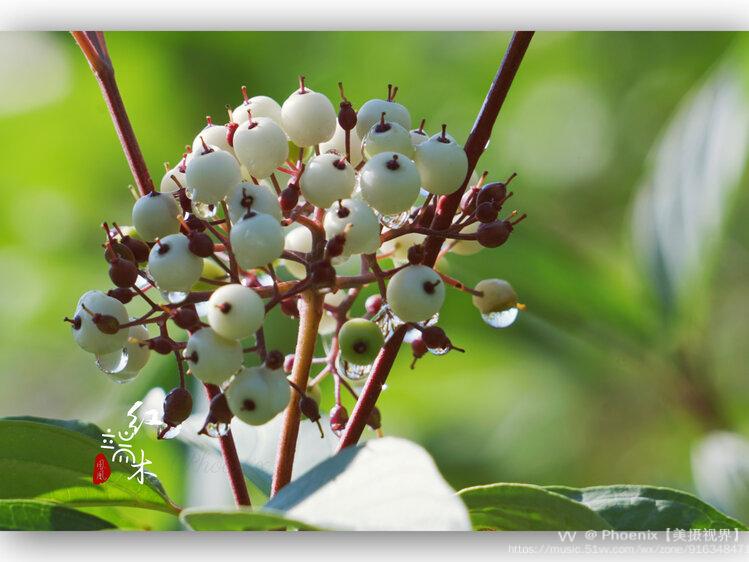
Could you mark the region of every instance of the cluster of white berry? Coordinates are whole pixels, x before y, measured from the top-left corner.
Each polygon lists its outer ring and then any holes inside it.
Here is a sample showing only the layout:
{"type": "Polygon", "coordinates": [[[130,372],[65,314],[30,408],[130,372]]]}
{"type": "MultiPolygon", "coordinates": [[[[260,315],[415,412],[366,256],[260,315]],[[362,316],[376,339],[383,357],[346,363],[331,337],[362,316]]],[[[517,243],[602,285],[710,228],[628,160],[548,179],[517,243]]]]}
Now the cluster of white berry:
{"type": "MultiPolygon", "coordinates": [[[[114,288],[107,292],[91,291],[81,297],[71,322],[73,336],[80,347],[96,356],[98,367],[119,383],[133,379],[145,365],[151,351],[175,355],[182,378],[165,402],[165,436],[188,416],[193,402],[185,388],[185,375],[190,374],[222,391],[213,399],[206,432],[221,435],[233,415],[250,425],[264,424],[287,407],[293,392],[298,393],[303,414],[317,422],[316,382],[326,374],[352,381],[364,379],[382,346],[395,327],[407,323],[413,333],[409,339],[416,359],[428,352],[440,354],[455,348],[436,322],[445,298],[446,283],[470,294],[485,321],[496,328],[511,324],[521,306],[511,285],[500,279],[483,280],[472,290],[425,263],[424,239],[429,236],[443,240],[441,253],[469,254],[503,244],[521,217],[499,218],[510,181],[485,184],[486,176],[472,178],[449,229],[434,231],[430,228],[440,196],[449,196],[464,187],[469,165],[465,151],[445,129],[431,136],[424,131],[424,121],[414,130],[408,109],[394,100],[397,88],[388,87],[388,99],[372,99],[355,112],[339,84],[342,99],[338,113],[326,96],[307,87],[302,76],[298,89],[281,105],[267,96],[248,97],[229,113],[229,124],[216,126],[210,119],[175,167],[167,169],[159,188],[137,198],[132,213],[132,227],[105,226],[105,254],[114,288]],[[304,291],[325,296],[318,332],[328,340],[328,356],[319,362],[326,366],[305,390],[286,380],[295,358],[266,350],[262,328],[266,313],[278,304],[285,314],[297,315],[297,301],[304,291]],[[363,286],[378,283],[380,294],[367,299],[365,317],[349,319],[351,307],[363,286]],[[124,306],[138,296],[151,307],[144,316],[132,318],[124,306]],[[170,323],[188,332],[187,341],[175,341],[169,334],[170,323]],[[259,367],[243,367],[246,353],[257,353],[264,363],[259,367]],[[354,262],[360,273],[344,276],[354,262]],[[281,187],[280,174],[288,176],[287,186],[281,187]],[[158,335],[149,334],[148,326],[158,327],[158,335]]],[[[338,390],[330,424],[337,433],[346,426],[346,415],[338,390]]],[[[343,381],[355,397],[355,388],[343,381]]]]}

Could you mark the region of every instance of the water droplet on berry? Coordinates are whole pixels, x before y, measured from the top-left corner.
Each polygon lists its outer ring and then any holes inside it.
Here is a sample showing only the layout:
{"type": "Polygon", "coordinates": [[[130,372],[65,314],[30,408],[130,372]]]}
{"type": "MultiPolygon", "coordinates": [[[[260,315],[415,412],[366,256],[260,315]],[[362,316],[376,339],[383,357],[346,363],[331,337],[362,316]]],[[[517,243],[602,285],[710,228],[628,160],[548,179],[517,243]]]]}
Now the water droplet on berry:
{"type": "Polygon", "coordinates": [[[494,328],[505,328],[513,324],[517,317],[519,312],[517,308],[513,307],[502,311],[483,314],[481,316],[485,323],[494,328]]]}
{"type": "Polygon", "coordinates": [[[114,352],[96,356],[96,366],[109,377],[112,381],[121,384],[131,381],[137,374],[137,372],[126,372],[125,370],[128,364],[128,353],[126,347],[114,352]]]}
{"type": "Polygon", "coordinates": [[[211,220],[217,217],[218,210],[218,206],[201,203],[193,201],[192,206],[193,214],[199,218],[205,220],[211,220]]]}
{"type": "Polygon", "coordinates": [[[354,381],[358,381],[367,378],[372,370],[372,364],[364,365],[358,365],[345,361],[339,354],[336,360],[336,368],[339,373],[349,379],[354,381]]]}
{"type": "Polygon", "coordinates": [[[159,435],[161,439],[172,439],[178,436],[182,428],[182,424],[175,426],[170,426],[166,424],[159,425],[159,435]]]}
{"type": "Polygon", "coordinates": [[[380,222],[384,227],[392,229],[396,229],[401,227],[406,224],[409,219],[411,211],[407,210],[399,214],[385,215],[377,213],[378,218],[380,222]]]}
{"type": "Polygon", "coordinates": [[[448,346],[449,347],[431,348],[427,348],[428,352],[436,356],[439,356],[444,355],[450,351],[450,347],[448,346]]]}
{"type": "Polygon", "coordinates": [[[205,427],[205,432],[208,436],[213,437],[219,437],[227,435],[230,429],[230,425],[226,423],[222,423],[208,422],[205,427]]]}
{"type": "Polygon", "coordinates": [[[162,297],[170,303],[173,304],[177,304],[183,302],[187,297],[189,293],[180,291],[161,291],[162,297]]]}
{"type": "Polygon", "coordinates": [[[398,326],[402,325],[403,321],[394,314],[388,305],[384,303],[376,315],[372,317],[372,321],[376,323],[382,332],[386,339],[390,337],[398,326]]]}

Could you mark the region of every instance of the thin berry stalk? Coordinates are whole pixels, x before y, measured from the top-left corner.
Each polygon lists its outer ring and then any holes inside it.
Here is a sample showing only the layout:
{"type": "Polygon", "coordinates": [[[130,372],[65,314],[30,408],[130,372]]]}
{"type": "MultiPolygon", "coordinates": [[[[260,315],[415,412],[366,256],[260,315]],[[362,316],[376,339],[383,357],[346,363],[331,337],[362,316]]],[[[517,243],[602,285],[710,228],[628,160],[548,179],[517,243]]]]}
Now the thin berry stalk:
{"type": "MultiPolygon", "coordinates": [[[[307,389],[310,368],[313,360],[319,325],[323,312],[323,295],[314,290],[309,290],[302,293],[299,303],[299,313],[300,321],[291,380],[298,388],[307,389]]],[[[298,395],[292,391],[289,403],[285,411],[281,436],[279,442],[272,484],[271,495],[275,495],[278,491],[291,481],[292,472],[301,415],[298,395]]]]}

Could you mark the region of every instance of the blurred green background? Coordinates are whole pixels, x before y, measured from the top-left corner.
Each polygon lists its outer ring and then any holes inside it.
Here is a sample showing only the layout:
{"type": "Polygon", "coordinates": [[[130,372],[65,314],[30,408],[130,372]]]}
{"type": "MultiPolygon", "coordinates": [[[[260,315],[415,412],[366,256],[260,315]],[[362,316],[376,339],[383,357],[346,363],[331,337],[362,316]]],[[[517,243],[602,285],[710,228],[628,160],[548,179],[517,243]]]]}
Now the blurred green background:
{"type": "MultiPolygon", "coordinates": [[[[449,257],[444,269],[469,284],[494,276],[510,280],[528,309],[510,329],[494,330],[484,324],[465,293],[451,292],[440,321],[453,341],[469,353],[426,358],[409,371],[410,350],[404,349],[380,402],[385,434],[409,437],[426,447],[454,488],[500,480],[578,486],[613,483],[646,483],[694,490],[692,448],[713,429],[749,434],[749,229],[744,167],[747,152],[749,43],[744,35],[724,33],[538,33],[532,42],[479,167],[498,180],[517,172],[511,205],[530,214],[505,247],[468,257],[449,257]]],[[[61,319],[72,311],[80,293],[109,286],[100,246],[102,220],[128,223],[132,200],[126,188],[132,181],[95,81],[82,55],[68,34],[0,33],[0,190],[0,262],[4,270],[0,295],[0,415],[28,414],[93,421],[103,426],[123,420],[128,406],[153,386],[171,387],[177,382],[173,362],[156,356],[133,384],[113,385],[74,343],[61,319]]],[[[120,87],[143,152],[157,182],[165,160],[175,163],[210,114],[223,123],[224,104],[238,105],[241,85],[282,102],[305,73],[309,86],[336,101],[338,80],[356,107],[371,97],[384,97],[387,83],[399,85],[398,101],[408,106],[415,121],[425,116],[429,132],[445,121],[458,140],[466,137],[510,37],[509,33],[241,33],[112,33],[107,36],[120,87]]],[[[156,472],[176,501],[185,501],[184,445],[175,441],[147,445],[156,472]]],[[[292,322],[273,317],[270,343],[290,353],[293,343],[292,322]]],[[[728,482],[719,471],[749,471],[749,460],[735,454],[709,471],[714,480],[728,482]]],[[[699,493],[720,504],[720,493],[703,482],[699,493]]],[[[743,507],[723,504],[723,508],[741,516],[743,507]]]]}

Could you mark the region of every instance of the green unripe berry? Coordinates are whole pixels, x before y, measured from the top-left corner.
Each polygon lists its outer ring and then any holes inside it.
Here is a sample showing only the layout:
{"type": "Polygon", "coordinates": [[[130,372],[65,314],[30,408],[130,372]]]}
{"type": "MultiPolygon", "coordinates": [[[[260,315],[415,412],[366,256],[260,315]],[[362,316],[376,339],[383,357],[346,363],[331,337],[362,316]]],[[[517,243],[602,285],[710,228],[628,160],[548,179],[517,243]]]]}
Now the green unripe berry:
{"type": "Polygon", "coordinates": [[[339,332],[339,344],[341,356],[346,361],[358,365],[369,365],[376,357],[384,343],[384,337],[379,327],[373,322],[369,320],[361,318],[354,318],[344,323],[339,332]]]}

